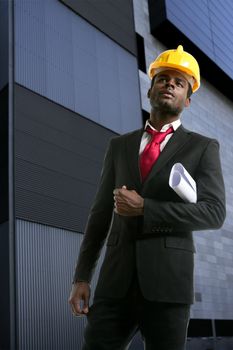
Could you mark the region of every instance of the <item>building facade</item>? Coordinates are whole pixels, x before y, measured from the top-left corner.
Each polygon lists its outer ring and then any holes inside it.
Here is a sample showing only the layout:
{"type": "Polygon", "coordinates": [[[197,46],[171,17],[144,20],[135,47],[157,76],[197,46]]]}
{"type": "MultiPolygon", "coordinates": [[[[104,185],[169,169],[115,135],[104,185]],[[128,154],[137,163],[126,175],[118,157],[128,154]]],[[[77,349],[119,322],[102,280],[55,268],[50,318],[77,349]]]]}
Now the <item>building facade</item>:
{"type": "MultiPolygon", "coordinates": [[[[146,72],[150,62],[163,50],[176,47],[180,44],[200,62],[202,81],[201,89],[192,97],[191,107],[182,114],[182,122],[185,127],[220,140],[222,163],[227,195],[227,217],[224,225],[220,230],[193,233],[197,250],[195,277],[196,303],[192,306],[187,349],[233,349],[233,244],[232,197],[233,193],[232,162],[233,142],[231,136],[233,107],[232,96],[233,58],[232,25],[229,19],[233,13],[233,6],[230,1],[205,0],[201,3],[197,1],[125,0],[87,0],[83,1],[61,0],[1,0],[0,5],[0,37],[1,163],[0,188],[1,200],[0,223],[0,239],[1,273],[3,280],[0,324],[3,331],[0,336],[0,349],[39,350],[72,350],[81,348],[85,319],[73,318],[67,301],[69,295],[73,273],[89,209],[95,193],[107,143],[111,137],[142,127],[149,115],[150,107],[146,96],[150,83],[146,72]]],[[[142,350],[142,342],[139,335],[132,341],[131,350],[142,350]]],[[[101,260],[92,283],[94,288],[101,260]]]]}

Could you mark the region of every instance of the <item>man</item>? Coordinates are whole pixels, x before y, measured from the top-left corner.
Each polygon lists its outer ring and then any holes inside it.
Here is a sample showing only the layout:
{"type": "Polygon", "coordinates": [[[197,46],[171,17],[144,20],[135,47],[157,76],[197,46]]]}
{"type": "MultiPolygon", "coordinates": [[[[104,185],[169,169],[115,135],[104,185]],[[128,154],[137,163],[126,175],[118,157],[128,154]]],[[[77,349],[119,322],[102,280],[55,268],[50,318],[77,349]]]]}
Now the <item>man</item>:
{"type": "Polygon", "coordinates": [[[225,200],[224,187],[219,156],[219,146],[217,141],[187,130],[181,125],[180,116],[182,110],[190,105],[190,95],[201,86],[198,62],[180,46],[175,50],[164,51],[150,66],[149,72],[152,82],[148,94],[151,106],[151,113],[144,129],[117,137],[111,140],[106,154],[99,187],[90,213],[74,277],[74,281],[69,301],[75,315],[87,314],[88,323],[85,333],[84,350],[115,350],[126,349],[136,331],[140,329],[147,350],[183,350],[185,345],[190,306],[193,302],[193,254],[195,250],[192,235],[192,230],[218,229],[222,226],[225,216],[225,200]],[[197,185],[197,203],[185,203],[169,186],[169,177],[173,164],[180,162],[195,180],[197,185]],[[93,304],[89,310],[90,283],[93,270],[107,236],[107,249],[95,293],[93,304]]]}

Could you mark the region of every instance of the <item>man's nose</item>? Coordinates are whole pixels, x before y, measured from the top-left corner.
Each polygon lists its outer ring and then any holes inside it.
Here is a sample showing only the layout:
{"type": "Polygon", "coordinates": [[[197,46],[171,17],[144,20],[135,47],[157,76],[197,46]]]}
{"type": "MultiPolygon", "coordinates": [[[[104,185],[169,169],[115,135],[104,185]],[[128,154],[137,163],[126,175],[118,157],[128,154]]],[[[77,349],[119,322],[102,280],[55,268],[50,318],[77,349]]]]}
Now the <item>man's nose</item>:
{"type": "Polygon", "coordinates": [[[173,79],[169,79],[168,81],[167,79],[166,86],[169,87],[170,87],[170,86],[174,88],[175,86],[175,80],[173,79]]]}

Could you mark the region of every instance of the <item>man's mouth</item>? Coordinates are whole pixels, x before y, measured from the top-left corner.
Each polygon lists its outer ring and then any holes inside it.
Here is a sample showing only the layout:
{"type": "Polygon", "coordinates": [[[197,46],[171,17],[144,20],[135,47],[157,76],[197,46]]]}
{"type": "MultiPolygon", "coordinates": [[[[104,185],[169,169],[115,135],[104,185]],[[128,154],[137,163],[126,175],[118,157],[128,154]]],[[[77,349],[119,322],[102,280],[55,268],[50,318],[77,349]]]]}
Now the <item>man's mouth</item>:
{"type": "Polygon", "coordinates": [[[170,98],[174,97],[173,93],[167,90],[164,90],[160,92],[160,96],[161,95],[165,97],[170,98]]]}

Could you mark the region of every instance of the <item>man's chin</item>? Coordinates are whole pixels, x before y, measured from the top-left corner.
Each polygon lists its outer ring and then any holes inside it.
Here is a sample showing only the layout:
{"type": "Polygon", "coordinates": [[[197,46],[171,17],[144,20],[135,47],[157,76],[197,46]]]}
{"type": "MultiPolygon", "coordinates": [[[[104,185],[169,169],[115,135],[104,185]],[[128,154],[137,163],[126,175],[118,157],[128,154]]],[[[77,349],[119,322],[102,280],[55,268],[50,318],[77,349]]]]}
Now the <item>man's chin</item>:
{"type": "Polygon", "coordinates": [[[158,108],[160,111],[161,112],[168,114],[175,115],[179,115],[181,111],[180,108],[176,107],[171,104],[171,101],[161,101],[159,104],[158,108]]]}

